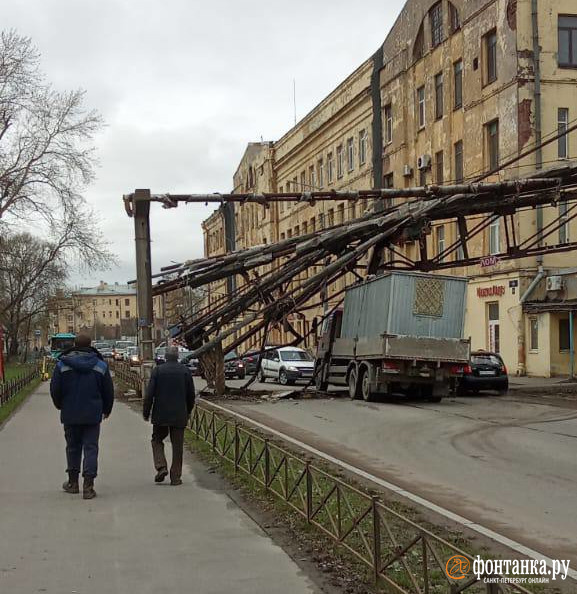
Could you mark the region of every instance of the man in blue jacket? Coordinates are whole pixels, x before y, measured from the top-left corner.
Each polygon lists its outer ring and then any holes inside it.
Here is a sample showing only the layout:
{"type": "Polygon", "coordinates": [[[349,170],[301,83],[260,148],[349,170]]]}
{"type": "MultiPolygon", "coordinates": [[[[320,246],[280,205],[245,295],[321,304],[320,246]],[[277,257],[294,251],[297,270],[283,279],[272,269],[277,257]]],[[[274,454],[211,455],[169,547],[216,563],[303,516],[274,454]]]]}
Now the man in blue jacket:
{"type": "Polygon", "coordinates": [[[98,351],[91,347],[91,340],[89,336],[77,335],[74,346],[61,354],[53,372],[50,389],[53,402],[57,409],[61,411],[61,421],[64,426],[66,446],[68,481],[63,484],[64,491],[74,494],[79,493],[79,477],[83,454],[83,499],[95,498],[94,481],[97,475],[98,455],[98,446],[101,422],[109,416],[113,407],[114,395],[113,384],[108,366],[98,351]]]}

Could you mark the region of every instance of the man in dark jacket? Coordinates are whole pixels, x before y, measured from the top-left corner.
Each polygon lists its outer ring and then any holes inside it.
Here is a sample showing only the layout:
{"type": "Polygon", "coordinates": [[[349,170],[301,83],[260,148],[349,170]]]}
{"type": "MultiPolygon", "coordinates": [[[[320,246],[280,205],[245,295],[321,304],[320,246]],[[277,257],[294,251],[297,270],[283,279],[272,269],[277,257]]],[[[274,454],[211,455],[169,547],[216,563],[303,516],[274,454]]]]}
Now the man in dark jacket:
{"type": "Polygon", "coordinates": [[[152,438],[152,445],[154,464],[157,472],[155,482],[162,483],[168,474],[167,463],[164,451],[164,440],[169,434],[172,446],[172,463],[170,471],[171,485],[180,485],[182,472],[184,432],[194,405],[195,396],[194,385],[190,371],[186,366],[179,363],[178,358],[179,351],[177,347],[169,347],[166,351],[164,364],[153,369],[143,405],[143,417],[147,422],[152,414],[153,433],[152,438]]]}
{"type": "Polygon", "coordinates": [[[61,420],[65,429],[68,481],[64,483],[63,488],[67,493],[79,493],[79,478],[82,456],[83,454],[83,499],[95,498],[94,481],[97,475],[100,426],[102,420],[108,418],[112,410],[114,398],[113,384],[108,366],[98,351],[91,347],[91,340],[89,336],[77,335],[74,346],[61,354],[53,372],[50,389],[54,404],[61,413],[61,420]]]}

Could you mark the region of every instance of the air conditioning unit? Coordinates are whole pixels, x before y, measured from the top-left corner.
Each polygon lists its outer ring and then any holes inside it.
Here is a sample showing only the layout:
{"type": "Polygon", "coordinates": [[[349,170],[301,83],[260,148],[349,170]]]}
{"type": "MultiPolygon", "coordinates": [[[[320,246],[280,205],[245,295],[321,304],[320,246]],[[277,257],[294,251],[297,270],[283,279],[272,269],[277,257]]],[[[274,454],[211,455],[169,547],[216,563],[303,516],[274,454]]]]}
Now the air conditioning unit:
{"type": "Polygon", "coordinates": [[[403,175],[405,177],[412,177],[413,175],[413,170],[411,166],[407,164],[404,166],[403,175]]]}
{"type": "Polygon", "coordinates": [[[549,276],[546,280],[546,285],[547,291],[559,291],[564,288],[563,277],[561,276],[549,276]]]}
{"type": "Polygon", "coordinates": [[[431,156],[429,155],[423,155],[418,157],[417,162],[417,166],[419,170],[422,170],[429,169],[431,165],[431,156]]]}

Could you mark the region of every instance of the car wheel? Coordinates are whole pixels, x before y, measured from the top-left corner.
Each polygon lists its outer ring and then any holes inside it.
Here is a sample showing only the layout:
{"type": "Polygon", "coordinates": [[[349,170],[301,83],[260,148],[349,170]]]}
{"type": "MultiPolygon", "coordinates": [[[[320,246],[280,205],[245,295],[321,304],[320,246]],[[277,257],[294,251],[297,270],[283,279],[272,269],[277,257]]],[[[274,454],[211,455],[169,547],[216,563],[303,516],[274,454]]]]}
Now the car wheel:
{"type": "Polygon", "coordinates": [[[278,380],[281,385],[285,386],[290,385],[294,385],[295,381],[289,380],[286,370],[282,369],[281,369],[279,373],[279,377],[278,380]]]}
{"type": "Polygon", "coordinates": [[[264,383],[266,382],[266,378],[262,369],[260,369],[257,375],[257,379],[260,383],[264,383]]]}
{"type": "Polygon", "coordinates": [[[244,371],[243,372],[239,372],[238,377],[241,380],[245,378],[245,374],[246,375],[244,371]]]}

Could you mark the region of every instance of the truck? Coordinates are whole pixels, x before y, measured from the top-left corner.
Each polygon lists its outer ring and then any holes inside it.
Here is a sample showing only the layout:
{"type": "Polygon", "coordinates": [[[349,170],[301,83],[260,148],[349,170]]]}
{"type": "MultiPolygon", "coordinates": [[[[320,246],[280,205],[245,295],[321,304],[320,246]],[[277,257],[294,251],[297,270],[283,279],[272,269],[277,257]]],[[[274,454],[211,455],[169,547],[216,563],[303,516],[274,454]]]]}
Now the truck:
{"type": "Polygon", "coordinates": [[[315,361],[315,382],[318,390],[326,391],[329,385],[347,386],[350,398],[371,401],[379,394],[403,394],[434,402],[440,402],[455,386],[458,380],[468,369],[470,358],[470,339],[463,339],[467,278],[416,272],[394,271],[363,281],[346,290],[343,306],[325,319],[315,361]]]}

